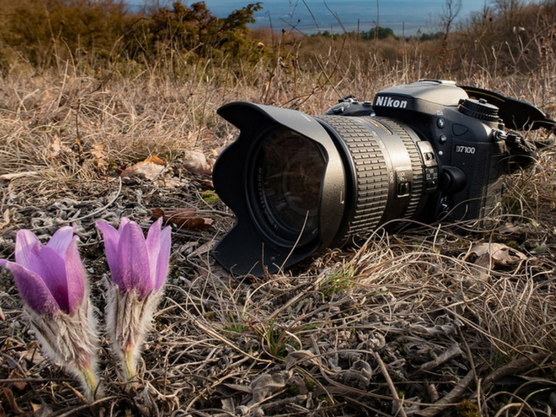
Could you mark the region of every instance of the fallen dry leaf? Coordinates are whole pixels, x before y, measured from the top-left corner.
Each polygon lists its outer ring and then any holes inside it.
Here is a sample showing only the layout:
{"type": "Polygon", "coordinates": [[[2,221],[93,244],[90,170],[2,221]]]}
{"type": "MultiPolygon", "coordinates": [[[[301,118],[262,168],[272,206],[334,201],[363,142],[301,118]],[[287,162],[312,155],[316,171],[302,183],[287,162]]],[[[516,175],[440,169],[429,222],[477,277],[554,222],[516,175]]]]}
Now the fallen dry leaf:
{"type": "Polygon", "coordinates": [[[480,243],[471,248],[470,253],[478,256],[474,263],[481,266],[488,267],[503,267],[514,266],[527,259],[526,255],[501,243],[480,243]]]}
{"type": "Polygon", "coordinates": [[[50,160],[55,160],[60,158],[63,154],[67,154],[72,152],[71,147],[64,143],[58,136],[54,136],[50,142],[46,154],[46,158],[50,160]]]}
{"type": "Polygon", "coordinates": [[[169,213],[165,213],[163,209],[159,208],[156,208],[152,210],[151,219],[156,220],[162,217],[165,222],[169,222],[179,227],[183,227],[205,229],[212,226],[213,220],[209,218],[197,217],[197,210],[194,208],[177,209],[169,213]]]}
{"type": "Polygon", "coordinates": [[[150,180],[152,180],[159,176],[163,171],[165,167],[164,161],[159,158],[155,156],[150,156],[144,160],[130,167],[123,170],[120,174],[121,177],[138,177],[150,180]]]}
{"type": "Polygon", "coordinates": [[[7,209],[3,212],[2,217],[2,219],[0,219],[0,229],[1,229],[10,224],[10,213],[8,209],[7,209]]]}
{"type": "Polygon", "coordinates": [[[212,154],[216,157],[217,157],[228,147],[226,146],[222,146],[217,148],[212,149],[212,154]]]}
{"type": "Polygon", "coordinates": [[[216,241],[212,240],[208,242],[207,242],[196,249],[188,255],[187,254],[187,258],[200,257],[208,253],[212,250],[216,243],[216,241]]]}
{"type": "Polygon", "coordinates": [[[248,406],[252,406],[256,404],[262,403],[265,399],[286,386],[288,374],[285,370],[276,374],[263,374],[253,380],[251,384],[252,400],[248,404],[248,406]]]}
{"type": "Polygon", "coordinates": [[[202,152],[196,151],[189,151],[187,154],[183,164],[186,169],[192,173],[202,176],[208,176],[212,175],[212,165],[207,161],[206,157],[202,152]]]}
{"type": "Polygon", "coordinates": [[[19,390],[23,390],[27,387],[27,383],[24,381],[18,381],[24,378],[23,377],[18,371],[14,369],[10,372],[8,380],[9,379],[11,379],[16,380],[11,382],[14,387],[19,390]]]}
{"type": "Polygon", "coordinates": [[[95,144],[87,153],[92,159],[98,168],[103,169],[107,168],[109,164],[109,158],[105,148],[104,144],[100,143],[101,144],[95,144]]]}
{"type": "Polygon", "coordinates": [[[4,387],[3,390],[4,397],[5,397],[9,407],[12,412],[19,415],[24,414],[24,412],[19,406],[11,389],[4,387]]]}

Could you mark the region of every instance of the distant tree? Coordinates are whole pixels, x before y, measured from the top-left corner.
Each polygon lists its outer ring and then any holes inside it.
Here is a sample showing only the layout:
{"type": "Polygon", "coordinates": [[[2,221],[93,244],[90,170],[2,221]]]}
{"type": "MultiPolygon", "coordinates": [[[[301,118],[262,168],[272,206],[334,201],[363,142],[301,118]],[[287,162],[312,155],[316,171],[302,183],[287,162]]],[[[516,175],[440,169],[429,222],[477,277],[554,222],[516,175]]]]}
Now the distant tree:
{"type": "Polygon", "coordinates": [[[371,40],[378,36],[378,39],[385,39],[389,37],[391,37],[397,39],[392,29],[391,28],[377,27],[379,28],[374,28],[362,34],[363,39],[371,40]]]}
{"type": "Polygon", "coordinates": [[[505,22],[505,26],[510,29],[517,24],[516,19],[520,12],[523,8],[523,0],[493,0],[494,9],[498,12],[505,22]]]}
{"type": "Polygon", "coordinates": [[[442,32],[437,32],[435,33],[423,33],[419,36],[419,40],[421,41],[425,41],[438,40],[443,38],[444,37],[444,33],[442,32]]]}
{"type": "Polygon", "coordinates": [[[335,40],[340,38],[344,35],[337,33],[333,34],[329,31],[328,30],[324,30],[323,32],[316,33],[311,35],[311,37],[321,37],[330,38],[335,40]]]}
{"type": "Polygon", "coordinates": [[[449,34],[453,27],[453,25],[462,8],[462,0],[445,0],[445,3],[443,7],[442,12],[440,16],[441,29],[445,36],[443,42],[446,42],[449,34]]]}
{"type": "Polygon", "coordinates": [[[441,43],[440,48],[440,68],[444,69],[448,55],[448,38],[453,27],[453,25],[462,8],[462,0],[445,0],[445,3],[443,7],[442,12],[440,15],[441,30],[443,34],[441,43]]]}
{"type": "Polygon", "coordinates": [[[170,7],[163,7],[151,10],[147,16],[147,20],[128,36],[130,48],[130,56],[135,57],[146,54],[149,59],[158,57],[168,51],[183,52],[191,52],[200,57],[208,57],[214,52],[236,54],[245,49],[251,41],[248,36],[248,24],[255,22],[254,13],[262,8],[261,3],[249,4],[241,9],[233,11],[227,18],[218,18],[212,14],[204,2],[199,2],[186,6],[179,0],[170,7]]]}

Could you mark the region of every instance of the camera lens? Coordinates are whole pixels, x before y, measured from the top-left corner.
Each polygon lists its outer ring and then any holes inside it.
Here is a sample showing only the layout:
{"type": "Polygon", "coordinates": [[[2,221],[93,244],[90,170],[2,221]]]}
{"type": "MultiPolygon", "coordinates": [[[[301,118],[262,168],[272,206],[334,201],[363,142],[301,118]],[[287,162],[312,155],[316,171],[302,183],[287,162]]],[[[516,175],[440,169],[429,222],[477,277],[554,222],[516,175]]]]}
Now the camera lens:
{"type": "Polygon", "coordinates": [[[300,243],[315,236],[318,225],[318,213],[320,197],[321,184],[326,165],[324,156],[317,143],[286,128],[277,128],[265,135],[261,140],[261,145],[256,156],[254,165],[255,175],[250,175],[256,182],[255,186],[254,205],[261,209],[264,216],[264,222],[272,228],[273,232],[282,238],[295,241],[301,237],[300,243]]]}
{"type": "Polygon", "coordinates": [[[362,233],[369,234],[381,225],[395,219],[415,219],[423,209],[428,199],[428,194],[436,192],[438,169],[432,145],[404,123],[388,118],[323,115],[318,117],[309,116],[297,111],[241,102],[228,104],[218,110],[221,115],[240,129],[240,136],[219,157],[213,169],[214,186],[220,197],[236,214],[237,220],[234,226],[213,250],[214,256],[223,265],[235,273],[260,275],[286,268],[325,248],[342,242],[350,235],[362,233]]]}

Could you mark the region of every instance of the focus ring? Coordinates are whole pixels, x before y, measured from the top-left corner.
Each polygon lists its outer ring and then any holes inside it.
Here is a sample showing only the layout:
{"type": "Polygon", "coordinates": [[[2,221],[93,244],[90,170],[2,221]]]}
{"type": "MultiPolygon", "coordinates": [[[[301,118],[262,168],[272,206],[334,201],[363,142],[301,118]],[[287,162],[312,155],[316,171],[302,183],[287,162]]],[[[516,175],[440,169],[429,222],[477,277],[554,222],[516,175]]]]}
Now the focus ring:
{"type": "Polygon", "coordinates": [[[357,233],[372,230],[377,227],[384,214],[388,198],[389,189],[388,182],[388,173],[383,152],[367,126],[363,125],[359,119],[342,116],[324,116],[320,118],[331,126],[341,137],[351,156],[354,166],[355,181],[357,185],[356,206],[350,224],[349,233],[357,233]]]}

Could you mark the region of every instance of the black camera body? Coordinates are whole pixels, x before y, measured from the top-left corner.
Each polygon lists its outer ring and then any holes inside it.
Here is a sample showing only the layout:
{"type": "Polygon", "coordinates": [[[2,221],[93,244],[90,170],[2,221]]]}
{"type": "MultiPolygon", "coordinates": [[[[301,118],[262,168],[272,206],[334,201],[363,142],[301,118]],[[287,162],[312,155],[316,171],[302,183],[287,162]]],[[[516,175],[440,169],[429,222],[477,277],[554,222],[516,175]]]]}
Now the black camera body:
{"type": "Polygon", "coordinates": [[[546,127],[554,123],[531,105],[485,90],[461,87],[450,81],[423,80],[411,84],[392,87],[377,93],[372,104],[345,99],[318,117],[291,110],[245,102],[228,103],[218,110],[219,114],[240,129],[239,137],[221,153],[213,168],[213,184],[220,197],[236,214],[237,222],[213,250],[214,257],[226,268],[238,275],[274,273],[309,257],[320,250],[344,242],[350,235],[371,233],[381,226],[393,231],[404,224],[404,219],[427,223],[481,219],[496,212],[502,197],[504,175],[518,162],[522,165],[532,160],[534,152],[517,132],[505,132],[501,112],[515,128],[532,128],[535,121],[546,127]]]}
{"type": "MultiPolygon", "coordinates": [[[[494,213],[501,200],[503,188],[503,175],[509,173],[511,152],[506,144],[507,134],[503,131],[504,125],[498,115],[498,108],[482,100],[471,99],[464,90],[451,81],[423,80],[412,84],[392,87],[382,91],[376,95],[370,112],[368,102],[360,103],[348,99],[326,111],[327,115],[357,116],[362,117],[369,116],[388,125],[395,121],[407,126],[428,144],[417,142],[423,162],[427,168],[423,190],[427,194],[435,194],[427,200],[426,207],[417,210],[417,220],[427,223],[438,221],[451,222],[469,219],[480,219],[494,213]]],[[[394,198],[402,200],[407,193],[402,192],[412,185],[400,181],[398,172],[404,167],[393,168],[395,187],[400,190],[394,198]]],[[[512,131],[514,137],[521,139],[520,135],[512,131]]],[[[404,217],[413,217],[413,213],[404,217]]]]}

